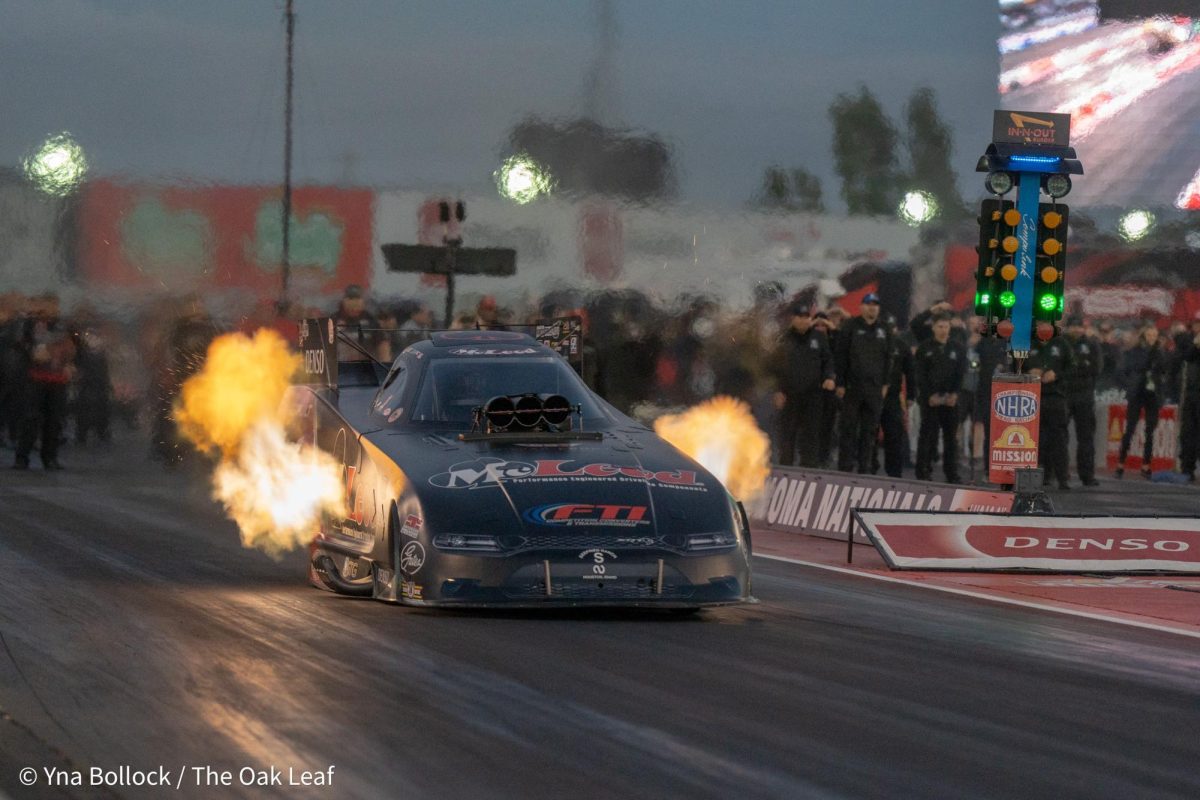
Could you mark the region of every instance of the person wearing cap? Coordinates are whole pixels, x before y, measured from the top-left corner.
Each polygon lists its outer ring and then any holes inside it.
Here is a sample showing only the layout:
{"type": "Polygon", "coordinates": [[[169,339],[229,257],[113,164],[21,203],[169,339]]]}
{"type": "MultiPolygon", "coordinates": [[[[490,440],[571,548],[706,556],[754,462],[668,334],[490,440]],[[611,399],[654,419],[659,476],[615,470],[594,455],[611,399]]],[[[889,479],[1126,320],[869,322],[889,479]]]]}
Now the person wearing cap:
{"type": "Polygon", "coordinates": [[[873,291],[863,298],[859,315],[848,322],[839,330],[835,361],[837,395],[842,401],[838,461],[839,471],[869,473],[876,436],[879,428],[883,402],[888,390],[887,383],[891,368],[892,338],[880,318],[880,299],[873,291]]]}
{"type": "Polygon", "coordinates": [[[793,465],[798,444],[801,466],[812,467],[817,466],[820,416],[824,396],[834,389],[833,357],[825,334],[813,325],[813,318],[803,304],[797,303],[791,307],[791,321],[774,355],[772,372],[778,389],[775,400],[779,414],[778,464],[793,465]]]}
{"type": "Polygon", "coordinates": [[[1069,419],[1066,378],[1075,368],[1073,347],[1055,324],[1053,337],[1044,343],[1034,339],[1026,366],[1030,374],[1040,378],[1041,384],[1041,401],[1039,427],[1039,465],[1044,467],[1046,485],[1055,479],[1060,490],[1070,489],[1068,477],[1069,469],[1069,419]]]}
{"type": "Polygon", "coordinates": [[[1076,440],[1076,463],[1077,475],[1084,486],[1093,487],[1100,485],[1095,476],[1095,438],[1096,426],[1095,399],[1096,383],[1103,369],[1103,351],[1099,340],[1086,335],[1083,318],[1074,314],[1067,319],[1066,337],[1073,351],[1073,364],[1064,374],[1069,421],[1074,424],[1076,440]]]}
{"type": "Polygon", "coordinates": [[[338,361],[366,361],[373,355],[379,357],[383,341],[377,320],[367,311],[365,293],[361,285],[351,284],[346,287],[338,308],[334,315],[334,321],[340,333],[357,343],[360,347],[355,347],[339,339],[338,346],[338,361]]]}
{"type": "Polygon", "coordinates": [[[1178,412],[1180,419],[1180,470],[1191,482],[1195,481],[1197,464],[1200,454],[1200,310],[1194,316],[1189,330],[1176,339],[1176,351],[1179,362],[1180,402],[1178,412]]]}

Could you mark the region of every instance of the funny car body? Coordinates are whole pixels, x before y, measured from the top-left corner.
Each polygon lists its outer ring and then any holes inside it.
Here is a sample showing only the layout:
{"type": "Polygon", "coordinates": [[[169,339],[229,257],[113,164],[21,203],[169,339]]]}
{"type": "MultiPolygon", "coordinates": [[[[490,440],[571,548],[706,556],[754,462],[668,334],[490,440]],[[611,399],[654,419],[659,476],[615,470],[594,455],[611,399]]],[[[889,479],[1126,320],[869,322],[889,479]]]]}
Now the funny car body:
{"type": "Polygon", "coordinates": [[[293,387],[290,397],[294,435],[332,455],[342,467],[348,510],[344,519],[325,519],[310,546],[309,580],[319,588],[410,605],[467,607],[646,606],[687,610],[746,601],[751,594],[750,531],[744,510],[713,475],[640,424],[623,415],[590,390],[561,355],[524,334],[505,331],[440,332],[405,349],[389,367],[370,360],[340,361],[332,371],[312,341],[328,334],[327,353],[335,335],[325,321],[306,321],[305,367],[325,379],[293,387]]]}

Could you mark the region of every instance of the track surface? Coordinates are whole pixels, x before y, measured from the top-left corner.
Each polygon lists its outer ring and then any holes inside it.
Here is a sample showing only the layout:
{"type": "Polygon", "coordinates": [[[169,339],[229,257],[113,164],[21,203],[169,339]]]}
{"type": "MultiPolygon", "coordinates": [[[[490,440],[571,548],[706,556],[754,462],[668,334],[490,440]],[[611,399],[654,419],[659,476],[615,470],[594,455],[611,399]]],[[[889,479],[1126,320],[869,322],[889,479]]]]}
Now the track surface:
{"type": "Polygon", "coordinates": [[[202,789],[185,780],[183,793],[118,790],[120,796],[507,797],[1200,797],[1200,657],[1194,640],[966,599],[756,559],[756,605],[707,612],[692,620],[645,614],[453,614],[417,611],[323,594],[303,585],[300,559],[277,562],[243,549],[195,477],[160,472],[121,452],[69,473],[0,473],[0,711],[0,791],[13,797],[109,796],[103,792],[21,787],[15,777],[22,766],[183,767],[321,769],[336,765],[333,790],[202,789]]]}

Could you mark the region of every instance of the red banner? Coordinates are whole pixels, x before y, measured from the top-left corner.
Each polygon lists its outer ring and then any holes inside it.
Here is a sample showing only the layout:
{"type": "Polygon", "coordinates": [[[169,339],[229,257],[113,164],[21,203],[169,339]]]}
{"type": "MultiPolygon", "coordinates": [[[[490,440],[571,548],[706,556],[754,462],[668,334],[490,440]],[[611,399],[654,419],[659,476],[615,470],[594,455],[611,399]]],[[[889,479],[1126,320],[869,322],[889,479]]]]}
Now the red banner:
{"type": "MultiPolygon", "coordinates": [[[[754,527],[845,540],[852,509],[904,509],[938,511],[1008,512],[1011,508],[1014,496],[1010,493],[960,487],[923,481],[902,480],[885,477],[774,466],[763,490],[747,509],[754,527]]],[[[866,535],[856,527],[854,534],[856,540],[867,543],[866,535]]]]}
{"type": "Polygon", "coordinates": [[[989,454],[989,482],[1007,486],[1015,483],[1014,470],[1038,467],[1038,453],[1041,388],[1040,382],[1031,376],[997,375],[992,384],[989,454]]]}
{"type": "MultiPolygon", "coordinates": [[[[1152,449],[1151,471],[1174,471],[1176,465],[1178,437],[1177,418],[1177,407],[1172,404],[1160,408],[1152,449]]],[[[1108,408],[1107,431],[1106,466],[1109,471],[1115,470],[1118,464],[1120,444],[1127,422],[1127,404],[1110,404],[1108,408]]],[[[1138,471],[1142,466],[1145,437],[1145,417],[1139,415],[1124,466],[1127,471],[1138,471]]]]}
{"type": "Polygon", "coordinates": [[[1158,571],[1200,573],[1200,518],[1006,516],[993,514],[951,514],[873,511],[854,512],[857,520],[891,569],[954,570],[1030,570],[1060,572],[1107,572],[1158,571]]]}
{"type": "MultiPolygon", "coordinates": [[[[280,188],[225,186],[201,187],[148,185],[95,181],[88,184],[82,200],[79,234],[81,276],[95,285],[167,290],[175,292],[224,288],[243,288],[273,294],[279,290],[282,255],[282,210],[280,188]]],[[[332,293],[351,283],[368,284],[371,260],[373,193],[368,190],[302,186],[294,191],[289,238],[291,282],[298,296],[332,293]]]]}

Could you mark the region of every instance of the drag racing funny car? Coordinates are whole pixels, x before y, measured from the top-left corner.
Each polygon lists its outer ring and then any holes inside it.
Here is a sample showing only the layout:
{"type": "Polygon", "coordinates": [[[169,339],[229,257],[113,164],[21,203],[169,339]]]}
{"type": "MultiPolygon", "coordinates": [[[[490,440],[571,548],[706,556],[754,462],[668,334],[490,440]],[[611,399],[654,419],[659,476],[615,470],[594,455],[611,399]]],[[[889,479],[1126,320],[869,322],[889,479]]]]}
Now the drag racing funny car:
{"type": "Polygon", "coordinates": [[[526,334],[506,331],[446,331],[407,347],[389,367],[366,357],[335,362],[337,334],[327,320],[305,322],[302,334],[306,371],[315,382],[292,389],[293,433],[341,463],[348,497],[345,518],[326,517],[310,547],[310,581],[322,589],[421,606],[640,606],[688,609],[746,601],[751,596],[750,531],[745,511],[711,473],[640,424],[620,413],[590,389],[561,355],[526,334]]]}

